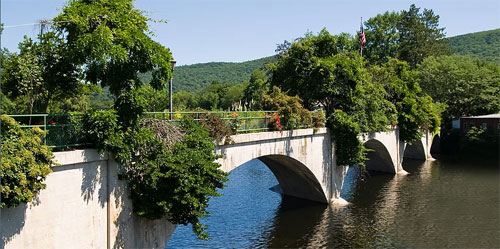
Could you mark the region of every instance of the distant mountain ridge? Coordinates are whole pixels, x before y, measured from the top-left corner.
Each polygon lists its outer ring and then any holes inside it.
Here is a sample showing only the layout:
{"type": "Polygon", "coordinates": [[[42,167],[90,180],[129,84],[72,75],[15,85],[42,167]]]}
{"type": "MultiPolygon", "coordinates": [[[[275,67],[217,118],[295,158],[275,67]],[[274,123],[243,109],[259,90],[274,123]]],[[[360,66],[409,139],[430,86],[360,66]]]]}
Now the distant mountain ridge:
{"type": "Polygon", "coordinates": [[[466,34],[452,37],[448,38],[450,42],[450,48],[455,52],[462,55],[468,55],[482,60],[496,63],[500,65],[500,29],[471,33],[466,34]]]}
{"type": "Polygon", "coordinates": [[[237,63],[229,62],[215,62],[194,64],[176,67],[174,72],[173,91],[177,92],[182,90],[190,92],[198,91],[208,84],[215,80],[221,83],[237,84],[249,80],[251,74],[255,69],[262,68],[267,63],[275,60],[274,56],[266,57],[249,61],[237,63]]]}

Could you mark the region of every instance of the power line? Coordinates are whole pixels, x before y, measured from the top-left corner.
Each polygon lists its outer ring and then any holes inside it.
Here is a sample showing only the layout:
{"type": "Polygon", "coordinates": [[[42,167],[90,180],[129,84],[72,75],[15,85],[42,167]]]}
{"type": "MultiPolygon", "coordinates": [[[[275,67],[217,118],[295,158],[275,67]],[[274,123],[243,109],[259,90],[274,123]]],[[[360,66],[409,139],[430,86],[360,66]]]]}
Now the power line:
{"type": "Polygon", "coordinates": [[[26,26],[43,25],[51,24],[56,23],[66,23],[71,21],[57,21],[45,20],[43,21],[38,22],[34,23],[30,23],[22,24],[13,25],[3,26],[4,29],[11,28],[21,27],[26,26]]]}

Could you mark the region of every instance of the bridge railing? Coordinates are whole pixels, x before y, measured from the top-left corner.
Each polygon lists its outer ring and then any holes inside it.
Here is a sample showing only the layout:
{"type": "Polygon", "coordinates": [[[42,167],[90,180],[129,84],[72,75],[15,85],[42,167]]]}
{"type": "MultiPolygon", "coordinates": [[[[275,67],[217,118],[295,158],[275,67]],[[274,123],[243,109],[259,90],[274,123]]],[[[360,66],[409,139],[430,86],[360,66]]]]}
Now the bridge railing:
{"type": "MultiPolygon", "coordinates": [[[[21,115],[8,115],[16,120],[21,126],[21,128],[30,128],[37,127],[47,132],[44,138],[44,144],[50,147],[58,149],[80,147],[90,145],[83,141],[81,134],[82,130],[81,123],[84,114],[23,114],[21,115]]],[[[263,131],[267,131],[270,115],[276,111],[235,111],[233,112],[148,112],[144,113],[144,117],[149,118],[154,118],[168,120],[174,122],[178,122],[184,117],[190,117],[197,121],[205,119],[208,114],[217,115],[229,125],[237,125],[236,133],[243,133],[263,131]]]]}

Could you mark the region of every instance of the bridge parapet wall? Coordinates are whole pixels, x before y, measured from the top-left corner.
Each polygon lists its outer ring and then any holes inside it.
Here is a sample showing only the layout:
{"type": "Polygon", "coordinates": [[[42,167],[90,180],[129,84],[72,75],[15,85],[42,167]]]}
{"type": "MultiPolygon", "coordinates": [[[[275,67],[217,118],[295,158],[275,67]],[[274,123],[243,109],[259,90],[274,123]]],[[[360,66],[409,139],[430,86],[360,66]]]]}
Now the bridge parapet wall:
{"type": "Polygon", "coordinates": [[[41,191],[33,202],[13,208],[5,208],[1,210],[0,225],[0,248],[8,249],[13,248],[164,248],[176,226],[165,220],[157,220],[153,221],[138,217],[132,212],[132,204],[124,181],[118,180],[117,163],[106,154],[101,154],[93,149],[54,153],[55,159],[61,166],[52,167],[53,171],[45,180],[47,187],[41,191]]]}

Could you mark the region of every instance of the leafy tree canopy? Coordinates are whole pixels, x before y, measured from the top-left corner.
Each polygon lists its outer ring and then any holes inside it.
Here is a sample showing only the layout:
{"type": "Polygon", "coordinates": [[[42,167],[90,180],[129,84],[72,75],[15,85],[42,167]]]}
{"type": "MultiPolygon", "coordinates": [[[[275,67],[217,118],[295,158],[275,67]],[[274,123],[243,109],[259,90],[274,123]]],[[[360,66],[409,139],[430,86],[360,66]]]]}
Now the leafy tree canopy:
{"type": "Polygon", "coordinates": [[[431,96],[434,100],[440,103],[446,104],[447,107],[443,114],[443,118],[446,124],[451,123],[451,120],[464,116],[469,116],[496,113],[500,112],[500,67],[495,64],[484,62],[464,56],[456,55],[449,56],[427,57],[421,64],[418,69],[420,72],[420,84],[424,92],[431,96]]]}
{"type": "Polygon", "coordinates": [[[412,3],[409,9],[398,12],[386,12],[369,19],[365,23],[366,27],[365,32],[367,43],[364,52],[368,60],[373,63],[385,63],[391,57],[406,61],[413,68],[425,58],[432,55],[440,55],[449,54],[448,41],[445,37],[444,28],[439,28],[439,15],[435,15],[432,9],[425,9],[422,11],[412,3]]]}
{"type": "Polygon", "coordinates": [[[73,63],[83,68],[84,77],[87,81],[95,84],[99,83],[103,86],[109,86],[111,93],[116,96],[115,106],[118,110],[119,120],[127,126],[137,124],[138,117],[144,110],[144,103],[138,95],[138,89],[143,83],[139,77],[140,73],[152,72],[151,86],[156,89],[161,89],[167,84],[167,80],[171,77],[171,64],[172,56],[169,50],[151,39],[152,32],[150,31],[147,23],[150,19],[139,10],[134,8],[132,0],[71,0],[63,9],[61,14],[55,18],[57,31],[65,34],[66,42],[73,63]]]}
{"type": "Polygon", "coordinates": [[[69,60],[69,53],[61,36],[54,32],[49,32],[38,36],[38,42],[26,37],[19,45],[19,53],[5,54],[6,55],[2,61],[3,65],[2,78],[2,92],[9,98],[18,103],[17,108],[13,113],[44,113],[56,111],[63,109],[79,109],[79,107],[64,107],[61,103],[71,99],[74,102],[95,89],[80,82],[80,69],[69,60]]]}
{"type": "Polygon", "coordinates": [[[325,109],[327,114],[327,125],[332,132],[332,138],[336,145],[337,162],[342,165],[363,164],[364,148],[357,137],[360,132],[384,130],[389,126],[390,122],[386,115],[387,109],[379,107],[387,107],[391,105],[385,98],[383,86],[372,84],[370,77],[363,60],[355,49],[356,39],[347,34],[331,35],[324,29],[316,36],[309,34],[293,43],[288,49],[281,53],[280,57],[276,63],[270,64],[268,68],[271,74],[271,85],[278,86],[291,95],[298,95],[303,101],[308,110],[318,105],[325,109]]]}

